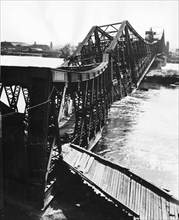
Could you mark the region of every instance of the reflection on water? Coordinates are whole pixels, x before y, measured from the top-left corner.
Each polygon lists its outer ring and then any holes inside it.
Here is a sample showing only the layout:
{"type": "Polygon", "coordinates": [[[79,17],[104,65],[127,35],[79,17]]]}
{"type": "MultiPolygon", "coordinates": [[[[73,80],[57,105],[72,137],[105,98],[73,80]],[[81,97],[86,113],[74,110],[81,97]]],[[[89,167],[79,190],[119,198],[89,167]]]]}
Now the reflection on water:
{"type": "Polygon", "coordinates": [[[96,149],[97,153],[123,166],[127,167],[132,171],[149,181],[162,188],[169,189],[171,194],[178,198],[178,119],[178,109],[179,87],[165,86],[158,85],[151,83],[143,83],[142,87],[149,89],[135,91],[136,92],[120,101],[114,103],[110,111],[108,123],[104,130],[103,136],[96,149]]]}

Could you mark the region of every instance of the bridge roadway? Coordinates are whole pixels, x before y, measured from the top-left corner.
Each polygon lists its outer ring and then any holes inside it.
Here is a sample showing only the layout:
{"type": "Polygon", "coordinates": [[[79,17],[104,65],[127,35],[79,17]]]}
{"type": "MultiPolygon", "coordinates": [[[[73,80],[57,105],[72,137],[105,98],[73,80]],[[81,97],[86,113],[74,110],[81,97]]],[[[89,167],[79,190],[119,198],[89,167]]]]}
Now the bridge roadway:
{"type": "Polygon", "coordinates": [[[91,152],[73,144],[65,144],[62,149],[63,156],[63,160],[68,164],[69,168],[80,175],[84,181],[99,192],[108,199],[111,200],[127,213],[135,219],[148,220],[161,220],[178,219],[179,211],[179,201],[161,189],[131,172],[130,170],[113,163],[91,152]]]}
{"type": "Polygon", "coordinates": [[[2,65],[0,95],[1,99],[0,103],[2,118],[3,179],[3,187],[11,194],[15,191],[23,196],[23,201],[30,202],[38,209],[45,207],[53,197],[55,192],[56,174],[56,165],[59,160],[63,159],[70,168],[81,176],[85,180],[128,213],[133,218],[148,219],[177,219],[179,213],[177,200],[161,190],[127,170],[101,158],[90,151],[99,139],[107,117],[109,109],[113,101],[121,99],[136,89],[157,56],[165,52],[164,34],[156,41],[149,43],[140,36],[128,22],[125,21],[113,24],[92,27],[87,35],[70,58],[60,67],[55,68],[32,66],[2,65]],[[18,112],[18,102],[23,94],[25,105],[24,114],[18,112]],[[6,95],[7,104],[3,103],[2,94],[6,95]],[[70,117],[65,126],[62,122],[70,117]],[[20,187],[16,183],[21,183],[24,188],[20,187]]]}

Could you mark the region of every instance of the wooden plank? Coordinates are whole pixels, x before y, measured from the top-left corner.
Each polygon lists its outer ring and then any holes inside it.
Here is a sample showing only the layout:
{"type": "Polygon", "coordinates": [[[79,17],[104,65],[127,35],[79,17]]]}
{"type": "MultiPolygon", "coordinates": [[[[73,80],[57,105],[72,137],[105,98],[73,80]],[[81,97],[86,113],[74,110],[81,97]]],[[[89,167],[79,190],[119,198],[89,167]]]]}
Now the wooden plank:
{"type": "Polygon", "coordinates": [[[143,191],[143,187],[140,183],[140,194],[139,207],[139,214],[141,217],[142,209],[142,201],[143,191]]]}
{"type": "Polygon", "coordinates": [[[104,178],[102,182],[102,188],[106,193],[106,190],[108,186],[108,178],[110,171],[109,173],[110,167],[106,166],[105,167],[105,171],[104,178]]]}
{"type": "Polygon", "coordinates": [[[151,192],[148,188],[147,192],[148,194],[148,204],[147,217],[146,219],[151,219],[150,214],[151,204],[150,206],[151,202],[151,192]]]}
{"type": "Polygon", "coordinates": [[[136,194],[136,182],[134,179],[133,183],[133,187],[132,196],[132,210],[135,210],[135,206],[136,194]]]}
{"type": "Polygon", "coordinates": [[[113,171],[112,187],[111,195],[115,198],[116,198],[117,186],[118,182],[117,184],[118,178],[118,172],[115,168],[113,171]]]}
{"type": "Polygon", "coordinates": [[[114,175],[113,177],[114,171],[114,169],[111,169],[108,183],[108,187],[107,190],[109,195],[113,194],[112,193],[113,187],[113,181],[114,175]]]}
{"type": "Polygon", "coordinates": [[[118,179],[117,192],[117,196],[116,194],[117,200],[121,202],[121,191],[122,177],[122,173],[120,172],[118,172],[118,179]]]}
{"type": "Polygon", "coordinates": [[[75,152],[74,152],[68,160],[69,160],[69,164],[74,167],[74,165],[76,162],[80,154],[81,153],[77,151],[75,152]]]}
{"type": "Polygon", "coordinates": [[[64,158],[63,156],[63,160],[68,161],[68,157],[70,157],[71,153],[75,151],[72,149],[73,150],[69,150],[66,154],[64,158]]]}
{"type": "Polygon", "coordinates": [[[175,213],[174,204],[171,202],[169,202],[170,209],[168,210],[170,210],[169,215],[170,215],[170,219],[177,219],[176,215],[175,217],[175,213]]]}
{"type": "Polygon", "coordinates": [[[168,214],[168,219],[170,219],[170,208],[169,201],[167,200],[165,200],[166,206],[167,216],[168,214]]]}
{"type": "Polygon", "coordinates": [[[167,219],[165,220],[169,219],[168,216],[166,206],[166,200],[162,197],[161,196],[162,206],[162,219],[167,219]]]}
{"type": "Polygon", "coordinates": [[[127,207],[128,197],[128,190],[130,183],[130,179],[127,175],[123,176],[125,177],[125,191],[124,189],[125,199],[124,203],[127,207]]]}
{"type": "Polygon", "coordinates": [[[150,198],[149,200],[150,194],[149,196],[149,191],[146,187],[145,190],[145,194],[146,192],[145,199],[145,219],[147,219],[149,209],[150,203],[149,205],[150,198]]]}
{"type": "Polygon", "coordinates": [[[103,163],[103,166],[101,168],[99,178],[97,184],[98,184],[101,189],[102,187],[102,182],[104,175],[105,170],[105,166],[103,163]]]}
{"type": "Polygon", "coordinates": [[[85,152],[83,153],[82,154],[82,155],[79,160],[78,163],[78,167],[77,167],[79,171],[81,167],[82,166],[87,154],[85,152]]]}
{"type": "Polygon", "coordinates": [[[153,219],[156,219],[156,215],[157,211],[155,201],[155,193],[153,192],[152,191],[153,195],[153,219]]]}
{"type": "Polygon", "coordinates": [[[94,159],[94,157],[90,157],[90,158],[87,165],[86,166],[84,170],[84,173],[85,175],[88,174],[90,168],[93,163],[94,159]]]}
{"type": "Polygon", "coordinates": [[[125,174],[121,173],[121,178],[120,191],[120,199],[121,203],[124,203],[124,190],[123,192],[124,188],[124,175],[125,174]]]}
{"type": "Polygon", "coordinates": [[[144,194],[144,188],[141,184],[141,197],[140,210],[140,219],[144,219],[144,204],[143,200],[144,194]]]}
{"type": "Polygon", "coordinates": [[[62,153],[63,159],[67,156],[71,149],[68,147],[64,147],[66,148],[62,148],[62,153]]]}
{"type": "Polygon", "coordinates": [[[113,190],[114,192],[114,188],[115,182],[114,184],[115,180],[115,169],[111,169],[113,170],[112,173],[111,180],[111,184],[110,191],[109,192],[112,197],[113,190]]]}
{"type": "Polygon", "coordinates": [[[138,205],[139,191],[139,184],[140,183],[136,182],[136,187],[135,192],[136,190],[135,195],[135,204],[134,209],[136,213],[140,213],[138,211],[138,205]]]}
{"type": "Polygon", "coordinates": [[[136,213],[139,213],[138,209],[138,205],[139,193],[139,184],[136,180],[135,182],[135,186],[136,184],[135,189],[135,201],[134,199],[135,203],[134,201],[135,204],[134,209],[136,213]]]}
{"type": "Polygon", "coordinates": [[[155,220],[154,216],[155,212],[155,211],[154,207],[155,209],[154,204],[154,194],[151,190],[151,204],[150,202],[151,210],[151,220],[155,220]]]}
{"type": "Polygon", "coordinates": [[[130,192],[131,186],[131,179],[132,178],[128,177],[129,179],[127,193],[127,203],[126,203],[129,208],[130,205],[130,196],[131,190],[130,192]]]}
{"type": "Polygon", "coordinates": [[[142,186],[140,182],[140,189],[139,193],[140,197],[139,198],[138,204],[139,214],[141,212],[141,208],[142,194],[142,186]]]}
{"type": "Polygon", "coordinates": [[[76,156],[74,155],[77,155],[77,151],[75,150],[71,151],[70,151],[67,156],[64,160],[68,163],[72,162],[71,161],[71,158],[76,156]]]}
{"type": "Polygon", "coordinates": [[[99,165],[100,165],[98,161],[95,160],[93,163],[96,165],[94,166],[92,176],[91,174],[90,179],[93,183],[95,178],[96,178],[96,173],[97,175],[99,165]]]}
{"type": "Polygon", "coordinates": [[[160,196],[158,196],[158,200],[159,212],[159,219],[162,220],[163,219],[162,214],[162,200],[160,196]]]}
{"type": "Polygon", "coordinates": [[[146,213],[146,196],[147,190],[144,186],[143,191],[143,196],[142,201],[143,205],[142,203],[143,215],[143,219],[145,219],[146,213]]]}
{"type": "Polygon", "coordinates": [[[90,167],[88,175],[88,176],[91,181],[94,174],[95,169],[97,162],[96,160],[93,160],[92,165],[90,167]]]}
{"type": "Polygon", "coordinates": [[[104,190],[106,182],[107,171],[108,167],[106,165],[104,168],[103,176],[101,182],[101,188],[104,190]]]}
{"type": "Polygon", "coordinates": [[[78,168],[80,160],[83,155],[83,153],[79,152],[76,162],[74,163],[74,167],[77,168],[78,168]]]}
{"type": "Polygon", "coordinates": [[[125,173],[123,176],[123,204],[126,204],[127,198],[126,193],[127,195],[127,179],[125,173]]]}
{"type": "Polygon", "coordinates": [[[99,184],[101,177],[102,179],[104,165],[100,163],[98,163],[97,171],[96,176],[94,180],[94,183],[99,186],[101,186],[99,184]]]}
{"type": "Polygon", "coordinates": [[[149,200],[148,199],[149,193],[147,187],[146,190],[145,202],[146,206],[145,204],[145,219],[147,219],[148,211],[149,203],[148,205],[149,200]]]}
{"type": "Polygon", "coordinates": [[[84,165],[86,161],[88,154],[84,153],[83,154],[83,155],[80,160],[79,163],[79,167],[78,168],[81,172],[83,169],[82,168],[84,165]]]}
{"type": "Polygon", "coordinates": [[[159,200],[160,196],[156,194],[156,199],[157,213],[157,218],[160,220],[161,219],[160,215],[161,216],[160,212],[161,214],[160,201],[159,200]]]}
{"type": "Polygon", "coordinates": [[[131,182],[130,185],[130,192],[129,205],[128,205],[130,209],[132,209],[132,205],[133,193],[133,185],[134,187],[133,182],[135,180],[131,179],[130,182],[131,182]]]}
{"type": "Polygon", "coordinates": [[[78,154],[78,151],[74,150],[70,152],[68,158],[66,158],[66,162],[70,164],[71,164],[72,160],[72,158],[77,158],[78,154]]]}
{"type": "Polygon", "coordinates": [[[98,162],[97,168],[95,176],[96,177],[92,180],[98,185],[99,178],[101,177],[101,171],[103,170],[101,170],[104,165],[98,162]]]}
{"type": "Polygon", "coordinates": [[[113,171],[112,167],[109,171],[109,173],[107,181],[108,186],[106,190],[106,191],[109,195],[111,191],[111,181],[113,173],[113,171]]]}
{"type": "Polygon", "coordinates": [[[126,196],[126,190],[127,192],[126,183],[126,176],[127,175],[123,174],[123,204],[125,204],[127,199],[126,196]]]}
{"type": "Polygon", "coordinates": [[[158,219],[158,210],[157,201],[157,197],[155,193],[153,193],[154,199],[154,219],[158,219]]]}
{"type": "Polygon", "coordinates": [[[113,184],[112,182],[113,187],[112,194],[111,192],[112,198],[113,196],[116,200],[117,196],[116,198],[117,192],[118,178],[118,172],[115,168],[113,175],[113,182],[112,180],[113,184]]]}
{"type": "Polygon", "coordinates": [[[81,164],[80,171],[84,173],[86,167],[89,161],[90,157],[90,155],[88,155],[87,154],[86,159],[83,164],[82,166],[81,164]]]}

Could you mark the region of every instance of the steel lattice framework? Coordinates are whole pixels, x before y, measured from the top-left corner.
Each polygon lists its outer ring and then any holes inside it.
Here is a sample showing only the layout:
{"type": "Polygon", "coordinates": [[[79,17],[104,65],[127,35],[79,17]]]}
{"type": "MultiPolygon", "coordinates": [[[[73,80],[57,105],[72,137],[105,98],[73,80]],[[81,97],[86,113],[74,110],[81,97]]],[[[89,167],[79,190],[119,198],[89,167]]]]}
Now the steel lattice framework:
{"type": "Polygon", "coordinates": [[[85,148],[89,148],[96,143],[95,137],[102,131],[111,103],[115,100],[119,100],[130,93],[133,89],[137,87],[141,79],[145,74],[157,55],[164,52],[164,33],[161,39],[153,43],[149,43],[142,38],[132,27],[127,21],[119,23],[92,27],[87,35],[67,62],[60,68],[55,69],[45,68],[21,67],[1,66],[1,77],[0,98],[2,93],[6,94],[8,104],[6,105],[1,102],[2,126],[2,133],[4,176],[11,184],[13,177],[19,181],[23,179],[24,192],[26,200],[35,202],[38,208],[44,207],[48,202],[51,192],[53,195],[52,187],[56,179],[56,174],[55,167],[60,159],[61,149],[61,140],[59,130],[59,123],[60,122],[62,110],[68,96],[73,100],[75,120],[75,125],[73,134],[68,141],[85,148]],[[21,93],[24,98],[25,106],[24,113],[18,113],[18,103],[21,93]],[[18,174],[16,177],[11,170],[14,165],[18,174]],[[10,165],[9,160],[13,161],[16,157],[16,161],[10,165]]]}
{"type": "Polygon", "coordinates": [[[111,104],[115,100],[119,100],[130,93],[135,88],[139,85],[141,79],[146,73],[148,69],[155,59],[157,54],[163,53],[164,49],[164,33],[161,39],[153,43],[149,43],[140,36],[127,21],[101,26],[93,26],[87,35],[68,61],[66,62],[61,70],[66,71],[69,77],[70,82],[73,82],[73,88],[76,83],[76,91],[73,90],[72,94],[75,105],[75,113],[76,117],[75,130],[72,142],[83,147],[88,147],[90,142],[100,130],[103,126],[111,104]]]}

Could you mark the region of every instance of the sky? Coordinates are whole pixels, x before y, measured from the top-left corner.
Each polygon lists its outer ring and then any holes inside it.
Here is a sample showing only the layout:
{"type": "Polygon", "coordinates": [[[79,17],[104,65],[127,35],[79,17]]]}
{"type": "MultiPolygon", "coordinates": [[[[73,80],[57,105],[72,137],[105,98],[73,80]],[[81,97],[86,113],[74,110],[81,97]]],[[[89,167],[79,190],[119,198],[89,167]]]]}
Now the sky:
{"type": "Polygon", "coordinates": [[[46,0],[47,1],[37,0],[39,1],[33,0],[29,1],[25,0],[20,0],[18,1],[0,0],[1,14],[1,23],[0,27],[1,31],[0,36],[2,41],[7,41],[33,43],[46,44],[50,45],[51,40],[54,45],[63,45],[70,42],[72,45],[76,45],[83,40],[91,28],[92,26],[109,24],[128,20],[135,30],[143,37],[145,36],[145,31],[150,29],[151,26],[160,33],[164,28],[165,34],[165,40],[170,42],[170,49],[174,49],[179,48],[179,32],[178,28],[179,24],[179,0],[138,0],[98,1],[62,1],[58,0],[54,1],[46,0]]]}

